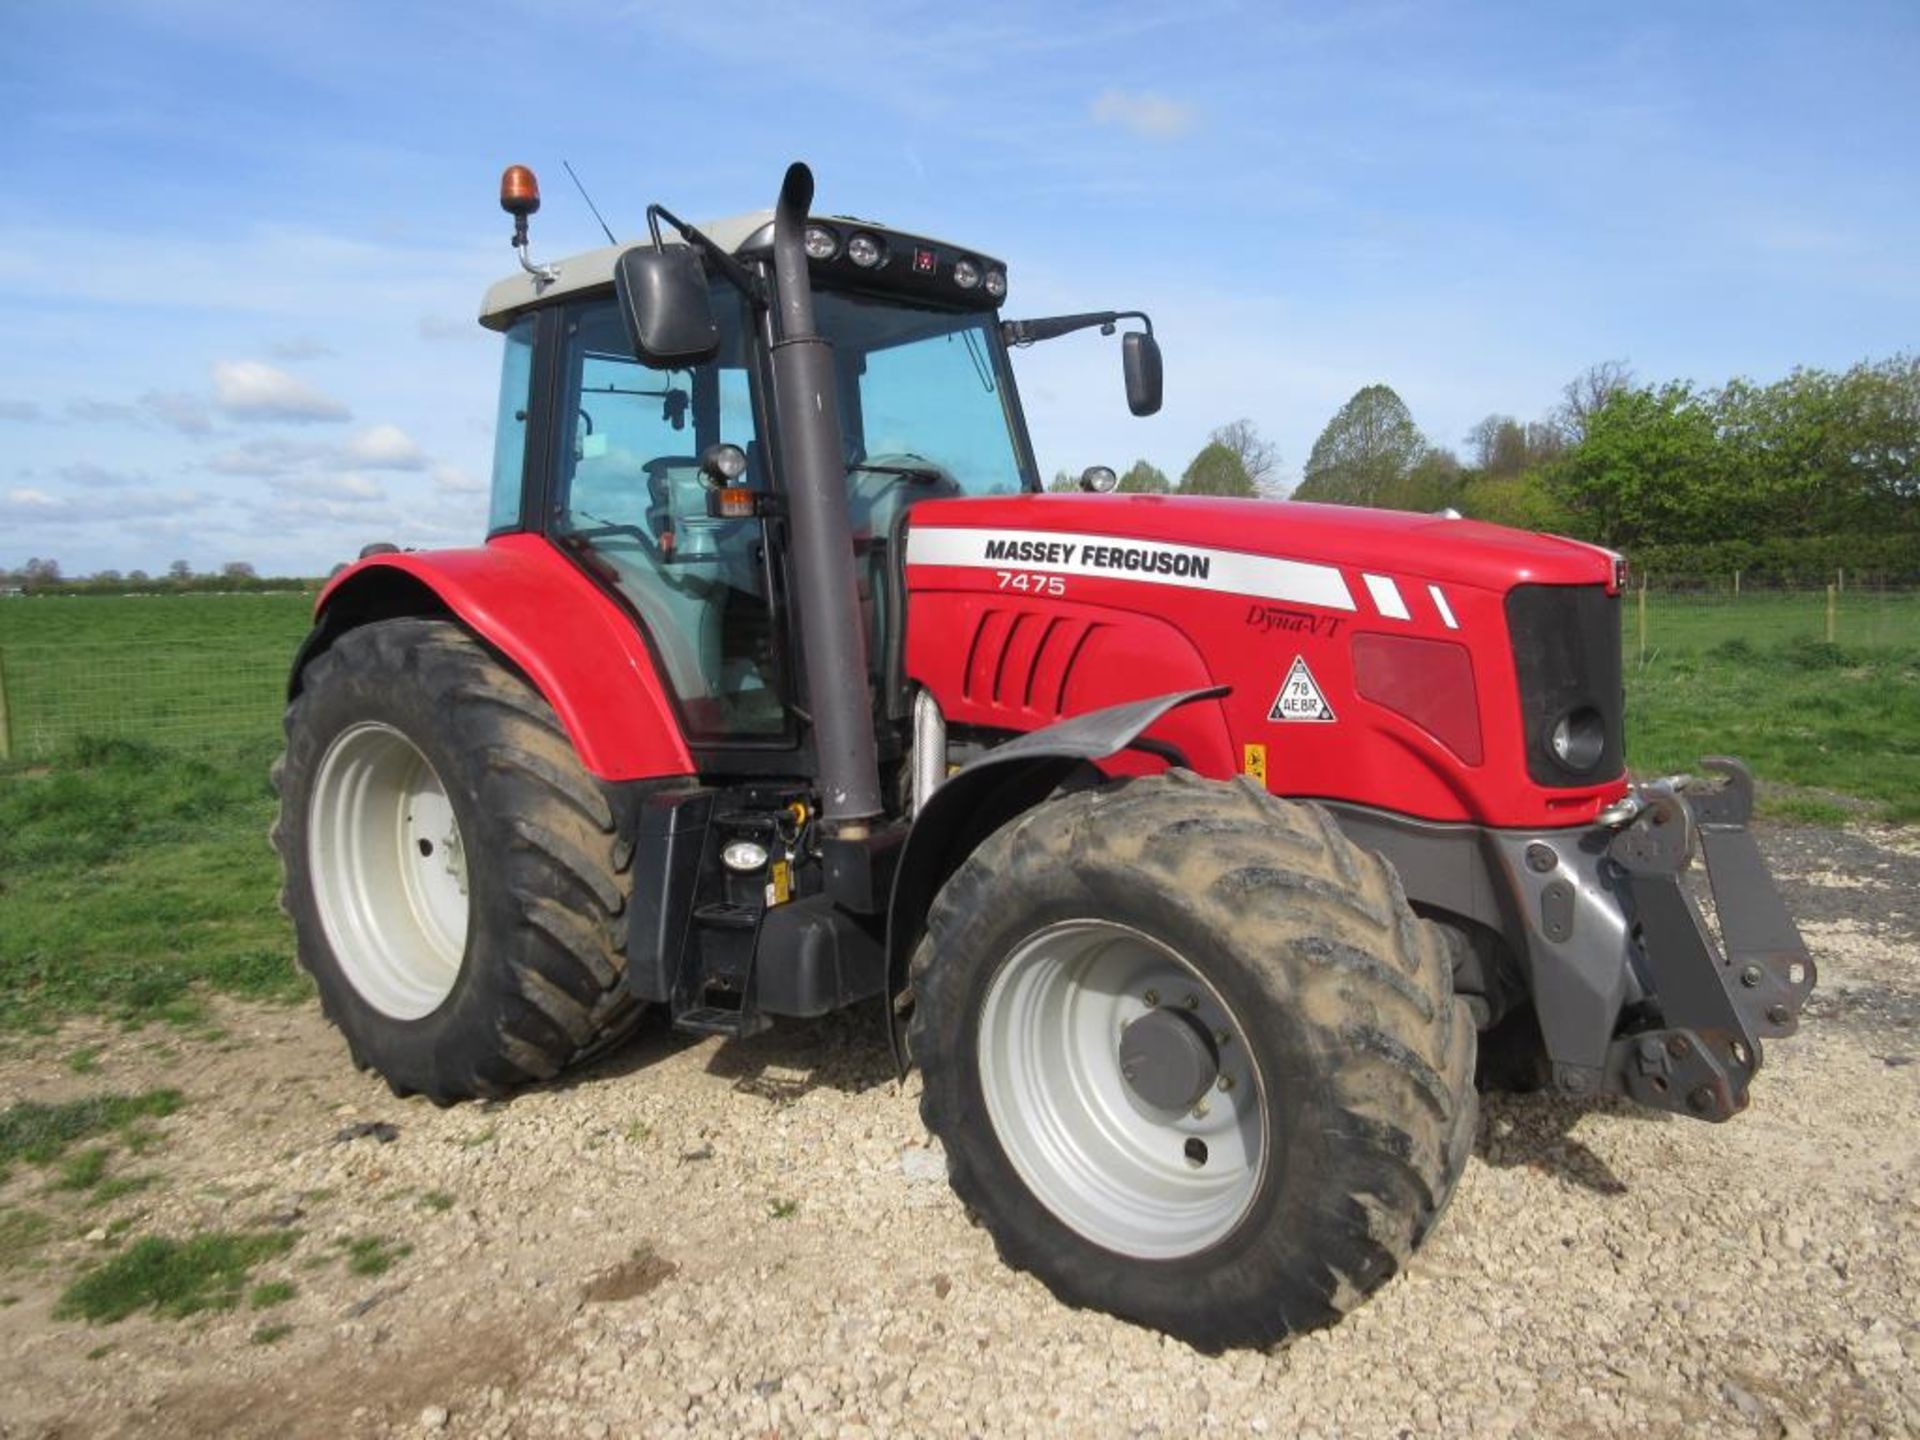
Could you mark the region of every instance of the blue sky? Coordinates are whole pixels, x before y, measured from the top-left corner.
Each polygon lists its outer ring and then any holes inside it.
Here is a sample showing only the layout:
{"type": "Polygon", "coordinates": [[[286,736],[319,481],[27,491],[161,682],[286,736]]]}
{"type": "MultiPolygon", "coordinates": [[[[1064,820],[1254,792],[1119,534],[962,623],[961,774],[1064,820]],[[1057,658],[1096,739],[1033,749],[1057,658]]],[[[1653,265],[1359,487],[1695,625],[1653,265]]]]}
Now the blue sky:
{"type": "Polygon", "coordinates": [[[1045,470],[1148,458],[1177,475],[1213,426],[1244,414],[1277,444],[1292,478],[1330,415],[1362,384],[1393,384],[1433,442],[1453,446],[1489,411],[1537,418],[1586,365],[1620,358],[1644,379],[1774,378],[1797,364],[1835,367],[1913,347],[1920,330],[1920,10],[1910,5],[1166,4],[425,4],[85,3],[11,7],[0,75],[6,206],[0,253],[9,342],[0,351],[0,566],[51,554],[69,573],[248,560],[265,572],[319,573],[369,539],[461,544],[483,531],[498,341],[472,323],[482,289],[513,264],[494,188],[504,163],[531,163],[544,180],[535,251],[556,257],[600,240],[559,165],[570,159],[623,239],[637,235],[649,199],[696,218],[769,205],[787,160],[815,166],[821,211],[847,211],[982,248],[1011,262],[1010,315],[1133,306],[1152,311],[1168,361],[1167,408],[1144,422],[1125,414],[1116,345],[1087,334],[1023,352],[1016,364],[1045,470]]]}

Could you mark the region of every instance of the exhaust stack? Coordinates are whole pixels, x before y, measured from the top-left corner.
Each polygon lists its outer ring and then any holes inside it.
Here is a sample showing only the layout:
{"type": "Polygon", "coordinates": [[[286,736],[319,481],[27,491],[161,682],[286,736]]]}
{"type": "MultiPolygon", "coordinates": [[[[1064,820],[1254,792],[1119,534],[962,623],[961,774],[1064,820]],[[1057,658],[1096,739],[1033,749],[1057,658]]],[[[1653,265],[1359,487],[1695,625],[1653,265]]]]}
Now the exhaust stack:
{"type": "Polygon", "coordinates": [[[786,172],[773,224],[778,327],[771,362],[790,517],[796,608],[823,805],[822,822],[829,835],[848,840],[863,838],[882,809],[868,677],[865,634],[856,591],[852,536],[845,495],[845,459],[830,343],[816,332],[803,235],[815,188],[809,167],[796,161],[786,172]]]}

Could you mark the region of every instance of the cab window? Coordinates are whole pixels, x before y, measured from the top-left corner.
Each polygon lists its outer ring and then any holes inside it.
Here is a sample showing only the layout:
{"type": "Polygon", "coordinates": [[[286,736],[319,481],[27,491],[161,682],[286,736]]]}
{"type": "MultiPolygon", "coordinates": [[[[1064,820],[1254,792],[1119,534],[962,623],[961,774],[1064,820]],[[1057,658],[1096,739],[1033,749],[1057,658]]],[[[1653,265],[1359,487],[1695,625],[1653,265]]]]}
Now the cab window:
{"type": "Polygon", "coordinates": [[[563,403],[560,415],[553,528],[561,538],[587,547],[609,563],[619,590],[644,624],[692,739],[779,738],[790,728],[775,648],[763,527],[759,521],[710,518],[697,457],[706,447],[724,440],[748,455],[747,485],[767,488],[756,427],[741,302],[731,289],[717,288],[713,299],[722,342],[714,360],[690,369],[655,371],[634,361],[616,304],[611,298],[571,307],[564,322],[563,403]]]}

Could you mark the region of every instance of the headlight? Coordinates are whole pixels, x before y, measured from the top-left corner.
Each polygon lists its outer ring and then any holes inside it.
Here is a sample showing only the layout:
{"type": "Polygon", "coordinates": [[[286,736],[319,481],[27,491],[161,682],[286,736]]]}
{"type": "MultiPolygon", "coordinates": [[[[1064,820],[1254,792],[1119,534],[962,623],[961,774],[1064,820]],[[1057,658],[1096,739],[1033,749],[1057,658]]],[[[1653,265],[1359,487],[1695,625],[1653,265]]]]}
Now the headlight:
{"type": "Polygon", "coordinates": [[[769,857],[766,847],[756,842],[747,840],[735,840],[725,846],[722,853],[723,864],[730,870],[740,873],[748,873],[756,871],[765,865],[769,857]]]}
{"type": "Polygon", "coordinates": [[[978,266],[969,260],[963,259],[956,262],[953,271],[953,282],[962,289],[972,289],[980,283],[981,277],[978,266]]]}
{"type": "Polygon", "coordinates": [[[848,239],[846,249],[849,259],[862,268],[876,268],[885,262],[886,256],[885,246],[876,236],[858,231],[848,239]]]}
{"type": "Polygon", "coordinates": [[[1003,271],[989,269],[983,277],[983,287],[987,294],[997,300],[1004,298],[1007,292],[1007,277],[1003,271]]]}
{"type": "Polygon", "coordinates": [[[804,233],[804,247],[807,255],[813,260],[824,261],[834,258],[839,252],[839,238],[835,232],[823,226],[808,225],[804,233]]]}
{"type": "Polygon", "coordinates": [[[1582,707],[1562,715],[1555,723],[1549,736],[1549,747],[1556,761],[1569,770],[1577,773],[1592,769],[1599,761],[1606,746],[1605,722],[1596,709],[1582,707]]]}
{"type": "Polygon", "coordinates": [[[1080,481],[1082,489],[1094,493],[1107,493],[1116,489],[1119,478],[1113,469],[1103,466],[1092,466],[1083,471],[1080,481]]]}

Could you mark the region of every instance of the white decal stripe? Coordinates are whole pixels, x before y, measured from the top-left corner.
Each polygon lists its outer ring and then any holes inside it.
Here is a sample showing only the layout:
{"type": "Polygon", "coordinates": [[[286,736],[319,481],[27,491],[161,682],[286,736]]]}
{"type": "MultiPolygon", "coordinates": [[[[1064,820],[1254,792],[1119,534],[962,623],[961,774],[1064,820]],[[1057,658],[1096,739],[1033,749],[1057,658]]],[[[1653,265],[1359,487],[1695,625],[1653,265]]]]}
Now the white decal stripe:
{"type": "Polygon", "coordinates": [[[1345,611],[1358,609],[1344,578],[1336,567],[1202,547],[1114,536],[1042,531],[935,527],[927,525],[908,532],[907,564],[1050,572],[1229,593],[1345,611]],[[1135,551],[1200,561],[1205,573],[1180,575],[1124,568],[1115,564],[1088,564],[1084,557],[1090,548],[1096,551],[1135,551]],[[1060,558],[1044,561],[988,557],[988,542],[1052,546],[1060,558]]]}
{"type": "Polygon", "coordinates": [[[1375,606],[1382,616],[1399,620],[1411,620],[1411,615],[1399,590],[1392,578],[1368,573],[1362,576],[1375,606]]]}
{"type": "Polygon", "coordinates": [[[1427,589],[1447,629],[1456,630],[1460,628],[1458,622],[1442,589],[1436,584],[1429,584],[1427,589]]]}

